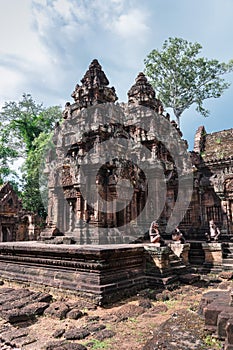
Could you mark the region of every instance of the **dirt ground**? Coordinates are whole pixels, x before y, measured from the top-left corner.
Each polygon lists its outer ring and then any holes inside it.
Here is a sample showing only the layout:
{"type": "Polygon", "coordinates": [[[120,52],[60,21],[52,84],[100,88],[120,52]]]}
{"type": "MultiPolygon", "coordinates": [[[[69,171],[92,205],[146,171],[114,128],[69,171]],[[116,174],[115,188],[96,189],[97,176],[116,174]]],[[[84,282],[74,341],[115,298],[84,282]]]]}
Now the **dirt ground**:
{"type": "MultiPolygon", "coordinates": [[[[214,276],[208,276],[202,276],[201,280],[193,285],[182,285],[173,290],[146,289],[140,292],[135,296],[106,307],[92,307],[88,304],[80,307],[79,299],[73,297],[53,295],[53,302],[76,304],[82,312],[82,316],[77,319],[66,318],[61,319],[47,315],[39,316],[35,321],[14,325],[15,329],[26,329],[33,343],[23,345],[22,349],[29,350],[60,349],[79,349],[78,346],[67,348],[65,344],[82,344],[81,349],[133,350],[186,349],[209,350],[222,349],[222,343],[204,331],[204,322],[198,313],[199,305],[202,293],[210,289],[231,287],[232,282],[224,282],[214,276]],[[89,335],[80,340],[74,339],[69,340],[63,335],[67,332],[88,326],[90,330],[89,335]],[[176,336],[170,337],[173,331],[176,336]]],[[[7,322],[0,319],[0,327],[7,322]]]]}

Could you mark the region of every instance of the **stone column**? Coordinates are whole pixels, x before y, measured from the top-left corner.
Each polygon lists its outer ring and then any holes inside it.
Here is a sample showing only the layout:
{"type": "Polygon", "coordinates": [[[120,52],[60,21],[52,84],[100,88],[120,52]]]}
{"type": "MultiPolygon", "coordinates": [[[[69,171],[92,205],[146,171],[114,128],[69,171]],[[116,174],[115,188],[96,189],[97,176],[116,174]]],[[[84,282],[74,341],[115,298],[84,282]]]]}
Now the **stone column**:
{"type": "Polygon", "coordinates": [[[76,223],[75,225],[76,227],[80,225],[80,221],[82,218],[82,213],[81,202],[81,198],[80,193],[77,198],[75,209],[75,215],[76,223]]]}
{"type": "Polygon", "coordinates": [[[69,202],[69,232],[72,232],[73,226],[73,203],[71,202],[69,202]]]}

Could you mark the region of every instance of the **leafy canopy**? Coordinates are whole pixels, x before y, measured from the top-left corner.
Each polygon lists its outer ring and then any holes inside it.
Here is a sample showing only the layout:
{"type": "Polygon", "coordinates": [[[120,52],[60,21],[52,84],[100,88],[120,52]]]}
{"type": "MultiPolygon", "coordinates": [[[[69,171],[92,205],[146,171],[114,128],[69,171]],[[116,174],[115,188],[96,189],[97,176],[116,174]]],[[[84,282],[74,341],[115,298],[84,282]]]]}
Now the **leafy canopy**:
{"type": "Polygon", "coordinates": [[[144,61],[145,65],[145,73],[149,78],[158,95],[164,106],[172,108],[179,124],[180,118],[183,112],[193,104],[196,104],[196,109],[202,116],[208,116],[209,111],[203,107],[203,101],[209,98],[217,98],[221,96],[224,91],[231,85],[221,77],[225,74],[233,71],[233,60],[230,60],[229,63],[220,62],[215,59],[208,59],[204,57],[197,57],[203,47],[198,43],[192,43],[180,38],[170,38],[164,42],[161,51],[155,49],[150,52],[144,61]]]}
{"type": "Polygon", "coordinates": [[[27,153],[34,148],[33,143],[35,138],[39,136],[41,132],[49,133],[54,127],[57,121],[61,120],[61,109],[59,106],[55,106],[46,108],[42,104],[38,104],[35,102],[30,94],[23,94],[23,98],[18,103],[14,101],[6,102],[2,109],[0,116],[3,127],[1,133],[4,140],[14,149],[21,147],[21,156],[23,151],[27,153]]]}
{"type": "Polygon", "coordinates": [[[40,186],[40,176],[42,176],[41,171],[45,162],[45,157],[46,151],[52,147],[52,137],[53,133],[41,132],[39,136],[35,138],[32,144],[33,148],[28,152],[27,157],[22,167],[23,175],[23,187],[22,198],[24,207],[29,210],[36,212],[42,217],[46,217],[45,209],[43,204],[45,199],[41,197],[40,186]]]}
{"type": "Polygon", "coordinates": [[[39,188],[39,174],[41,163],[43,160],[45,150],[51,139],[51,135],[57,122],[61,120],[62,115],[60,106],[54,106],[46,108],[42,105],[35,102],[30,94],[24,94],[22,99],[18,102],[13,101],[5,103],[0,114],[0,184],[8,180],[12,181],[13,176],[18,172],[10,166],[17,159],[24,159],[24,163],[21,170],[22,172],[18,177],[22,176],[22,196],[24,208],[30,210],[37,212],[44,217],[45,214],[39,188]]]}

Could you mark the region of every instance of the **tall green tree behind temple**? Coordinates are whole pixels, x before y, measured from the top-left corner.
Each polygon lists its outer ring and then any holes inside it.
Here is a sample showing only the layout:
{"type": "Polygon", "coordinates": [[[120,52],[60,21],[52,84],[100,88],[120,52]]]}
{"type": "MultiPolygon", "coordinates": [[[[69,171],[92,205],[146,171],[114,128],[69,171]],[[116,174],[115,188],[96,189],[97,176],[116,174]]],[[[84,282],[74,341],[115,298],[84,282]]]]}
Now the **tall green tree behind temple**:
{"type": "Polygon", "coordinates": [[[18,102],[13,101],[5,103],[0,114],[0,121],[1,125],[0,136],[0,182],[8,179],[12,179],[13,172],[9,165],[13,160],[22,158],[24,160],[22,168],[22,196],[24,209],[37,212],[42,215],[45,215],[39,189],[39,170],[41,162],[43,156],[43,152],[51,137],[50,136],[57,122],[61,120],[62,115],[60,106],[55,106],[46,108],[42,105],[35,102],[30,94],[24,94],[21,100],[18,102]]]}
{"type": "Polygon", "coordinates": [[[32,148],[28,153],[22,168],[23,176],[22,174],[23,186],[22,198],[24,207],[29,210],[36,212],[42,217],[46,218],[46,213],[41,196],[39,182],[40,171],[43,167],[43,162],[45,161],[44,156],[46,153],[46,149],[49,147],[53,132],[41,132],[38,137],[36,137],[32,143],[32,148]]]}
{"type": "Polygon", "coordinates": [[[197,112],[204,116],[208,116],[209,112],[203,105],[203,101],[210,98],[219,98],[225,90],[231,85],[221,77],[226,74],[233,71],[233,59],[227,63],[221,62],[215,59],[209,59],[198,56],[203,46],[198,43],[192,43],[180,38],[170,38],[163,43],[162,50],[153,49],[144,61],[145,65],[145,72],[163,104],[165,108],[168,107],[172,108],[179,126],[181,114],[188,108],[195,103],[197,112]]]}

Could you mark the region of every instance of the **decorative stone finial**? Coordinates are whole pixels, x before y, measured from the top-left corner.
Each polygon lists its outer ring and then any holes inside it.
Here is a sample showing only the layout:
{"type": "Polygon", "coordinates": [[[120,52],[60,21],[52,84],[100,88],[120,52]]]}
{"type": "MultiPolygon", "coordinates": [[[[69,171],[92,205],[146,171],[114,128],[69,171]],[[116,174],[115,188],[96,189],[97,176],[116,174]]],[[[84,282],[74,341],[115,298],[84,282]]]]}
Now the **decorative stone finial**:
{"type": "Polygon", "coordinates": [[[161,101],[155,98],[155,92],[151,84],[148,82],[146,77],[143,72],[140,72],[135,80],[136,82],[130,89],[128,92],[128,104],[131,105],[140,105],[151,108],[152,109],[156,111],[157,113],[162,114],[163,112],[163,107],[161,101]]]}
{"type": "Polygon", "coordinates": [[[71,96],[74,98],[75,102],[79,104],[80,109],[88,107],[93,105],[98,104],[109,102],[114,102],[118,99],[115,91],[114,87],[106,87],[110,84],[105,74],[102,70],[102,68],[97,59],[94,59],[91,63],[87,71],[81,81],[82,85],[77,84],[74,91],[71,96]]]}

